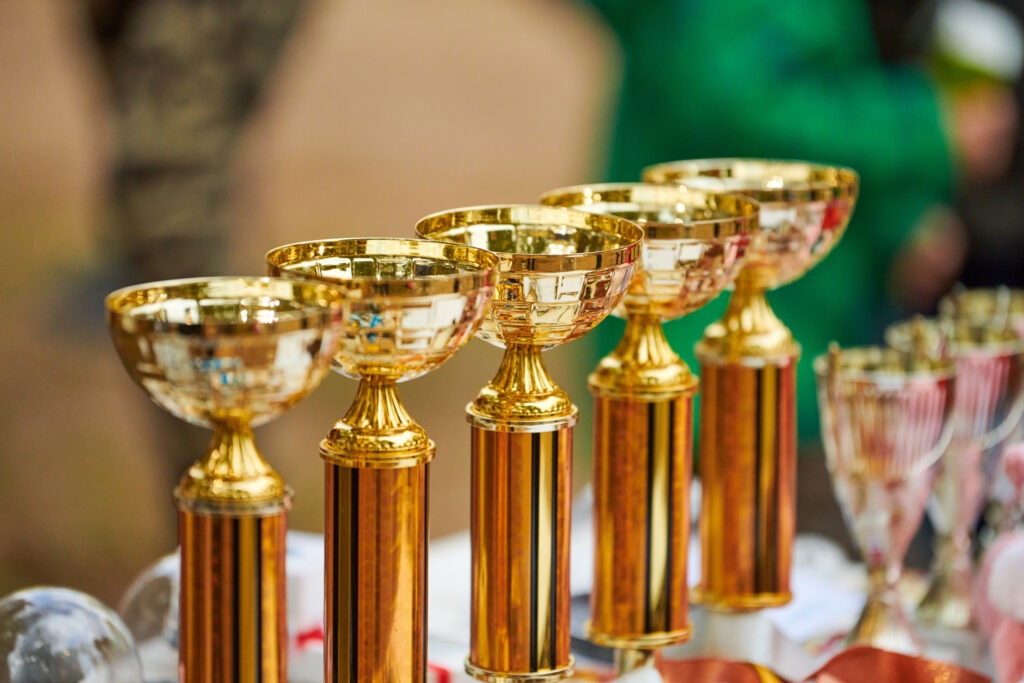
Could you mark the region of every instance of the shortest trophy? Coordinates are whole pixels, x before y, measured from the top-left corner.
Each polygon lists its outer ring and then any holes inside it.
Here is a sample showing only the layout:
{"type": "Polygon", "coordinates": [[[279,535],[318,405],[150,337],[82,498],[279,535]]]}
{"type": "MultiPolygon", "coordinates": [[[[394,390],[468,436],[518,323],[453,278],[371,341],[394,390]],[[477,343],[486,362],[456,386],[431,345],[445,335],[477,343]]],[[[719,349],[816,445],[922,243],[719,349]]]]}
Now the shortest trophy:
{"type": "Polygon", "coordinates": [[[859,621],[847,639],[848,645],[867,645],[914,655],[922,654],[923,646],[901,606],[896,589],[908,545],[920,523],[934,480],[936,465],[950,438],[955,368],[951,360],[929,358],[926,354],[905,355],[895,350],[876,347],[842,349],[834,345],[829,353],[815,359],[823,439],[828,466],[840,507],[867,565],[870,591],[859,621]]]}
{"type": "Polygon", "coordinates": [[[225,681],[286,680],[285,561],[286,514],[292,493],[262,457],[253,440],[252,427],[266,422],[288,409],[318,385],[329,369],[342,312],[343,294],[331,286],[265,278],[224,277],[152,283],[118,290],[107,297],[108,322],[116,348],[129,375],[164,409],[187,422],[214,429],[209,452],[188,470],[177,489],[181,567],[179,668],[182,680],[191,683],[219,683],[225,681]]]}

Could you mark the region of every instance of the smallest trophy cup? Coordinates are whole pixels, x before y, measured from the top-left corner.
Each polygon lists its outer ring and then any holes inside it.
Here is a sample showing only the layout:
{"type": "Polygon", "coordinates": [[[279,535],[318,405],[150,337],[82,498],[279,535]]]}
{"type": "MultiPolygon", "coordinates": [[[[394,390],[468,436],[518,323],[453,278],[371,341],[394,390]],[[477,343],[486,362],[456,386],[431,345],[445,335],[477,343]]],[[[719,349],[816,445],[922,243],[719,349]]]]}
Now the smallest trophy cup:
{"type": "Polygon", "coordinates": [[[858,622],[846,640],[849,645],[867,645],[915,655],[922,654],[922,644],[902,608],[896,588],[908,546],[920,522],[934,479],[935,465],[949,440],[956,368],[951,361],[916,354],[908,356],[890,348],[868,347],[839,350],[835,345],[829,354],[815,358],[823,440],[829,470],[839,505],[867,564],[871,592],[858,622]]]}
{"type": "Polygon", "coordinates": [[[107,297],[108,322],[116,348],[128,373],[163,409],[188,422],[214,429],[208,453],[188,470],[177,489],[181,559],[179,669],[186,683],[286,681],[285,558],[286,513],[291,495],[280,476],[266,463],[253,442],[252,427],[267,422],[293,405],[319,384],[329,368],[345,298],[333,287],[274,279],[222,277],[152,283],[115,291],[107,297]]]}
{"type": "Polygon", "coordinates": [[[988,494],[1001,447],[1021,417],[1024,374],[1024,341],[1002,321],[999,325],[972,322],[964,318],[948,318],[940,321],[918,319],[895,324],[885,332],[889,345],[905,353],[921,348],[934,357],[949,356],[956,365],[958,378],[954,408],[952,441],[943,456],[928,512],[936,532],[936,550],[932,568],[931,584],[917,611],[918,620],[924,625],[966,629],[971,620],[972,560],[972,534],[988,494]]]}

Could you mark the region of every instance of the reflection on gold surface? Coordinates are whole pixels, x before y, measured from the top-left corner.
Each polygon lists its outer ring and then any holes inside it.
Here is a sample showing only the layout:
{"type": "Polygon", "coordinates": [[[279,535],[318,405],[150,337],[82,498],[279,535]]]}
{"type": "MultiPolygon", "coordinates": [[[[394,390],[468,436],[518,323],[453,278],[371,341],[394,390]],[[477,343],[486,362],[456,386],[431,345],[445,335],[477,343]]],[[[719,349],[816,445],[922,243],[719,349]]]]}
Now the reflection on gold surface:
{"type": "Polygon", "coordinates": [[[789,581],[795,513],[795,460],[796,456],[795,369],[801,347],[768,305],[764,292],[795,280],[824,257],[835,245],[847,227],[858,194],[858,176],[853,170],[798,161],[751,159],[710,159],[659,164],[644,170],[645,181],[709,191],[738,193],[758,202],[761,235],[753,242],[723,318],[709,326],[696,349],[706,387],[701,399],[700,463],[704,494],[701,513],[703,576],[696,598],[720,609],[751,609],[789,602],[789,581]]]}
{"type": "Polygon", "coordinates": [[[288,245],[271,250],[266,257],[272,271],[289,277],[329,282],[348,291],[349,303],[333,365],[339,373],[359,380],[358,392],[345,416],[335,423],[319,449],[325,463],[326,500],[325,667],[328,681],[424,681],[426,673],[426,612],[427,490],[428,464],[435,454],[434,444],[401,404],[395,384],[430,372],[453,356],[475,333],[495,290],[497,257],[471,246],[395,238],[329,240],[288,245]]]}
{"type": "Polygon", "coordinates": [[[181,552],[180,640],[179,661],[183,679],[203,683],[237,680],[283,680],[286,668],[285,551],[286,515],[291,493],[255,447],[251,428],[285,411],[316,386],[330,368],[346,294],[330,286],[267,278],[221,278],[156,282],[119,290],[107,296],[108,321],[114,344],[128,373],[157,403],[178,417],[215,430],[209,452],[186,472],[177,490],[181,552]]]}
{"type": "Polygon", "coordinates": [[[569,648],[569,538],[572,428],[578,412],[565,393],[554,384],[544,366],[540,351],[584,335],[618,305],[627,289],[643,235],[637,224],[618,218],[540,205],[458,209],[428,216],[416,226],[420,236],[484,247],[498,253],[500,277],[489,313],[478,336],[506,350],[496,376],[466,409],[472,426],[472,620],[470,653],[465,670],[478,680],[499,683],[518,681],[558,681],[573,672],[569,648]]]}

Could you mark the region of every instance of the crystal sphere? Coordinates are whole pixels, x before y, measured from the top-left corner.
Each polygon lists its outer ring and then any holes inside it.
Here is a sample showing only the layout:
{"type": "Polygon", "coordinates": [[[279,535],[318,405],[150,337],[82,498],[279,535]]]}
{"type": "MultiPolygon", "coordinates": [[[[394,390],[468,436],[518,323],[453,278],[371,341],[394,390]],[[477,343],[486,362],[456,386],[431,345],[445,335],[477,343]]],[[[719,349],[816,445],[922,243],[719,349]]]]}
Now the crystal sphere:
{"type": "Polygon", "coordinates": [[[115,612],[88,595],[64,588],[40,587],[19,591],[0,600],[0,683],[140,683],[142,679],[141,667],[132,638],[123,622],[115,612]]]}

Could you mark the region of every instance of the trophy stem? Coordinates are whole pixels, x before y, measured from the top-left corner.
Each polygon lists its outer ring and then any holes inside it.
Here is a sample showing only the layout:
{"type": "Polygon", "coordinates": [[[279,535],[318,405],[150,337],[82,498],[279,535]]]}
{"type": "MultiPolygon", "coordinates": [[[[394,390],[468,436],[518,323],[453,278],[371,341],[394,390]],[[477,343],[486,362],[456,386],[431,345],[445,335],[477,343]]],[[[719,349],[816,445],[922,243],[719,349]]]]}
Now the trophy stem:
{"type": "Polygon", "coordinates": [[[286,681],[286,594],[285,555],[289,491],[257,451],[248,424],[216,426],[209,454],[187,472],[176,492],[181,552],[179,664],[183,681],[190,683],[217,683],[221,681],[286,681]]]}
{"type": "Polygon", "coordinates": [[[428,464],[434,454],[434,445],[401,404],[393,379],[371,376],[361,380],[353,404],[344,418],[336,423],[320,447],[325,463],[325,680],[330,682],[376,680],[426,681],[426,568],[428,497],[428,464]]]}
{"type": "Polygon", "coordinates": [[[873,566],[868,567],[869,594],[864,608],[856,625],[845,641],[847,645],[867,645],[887,650],[918,656],[924,652],[923,645],[913,628],[900,602],[897,586],[901,573],[901,564],[896,563],[891,565],[873,566]]]}
{"type": "Polygon", "coordinates": [[[693,598],[713,609],[744,610],[783,605],[791,600],[790,579],[796,512],[796,367],[801,348],[771,310],[754,276],[742,271],[724,318],[710,327],[696,349],[702,376],[700,444],[702,580],[693,598]]]}
{"type": "Polygon", "coordinates": [[[467,409],[472,435],[471,545],[472,555],[471,651],[465,668],[475,679],[491,682],[558,681],[571,673],[569,613],[569,557],[572,431],[578,411],[548,376],[537,347],[510,346],[495,377],[467,409]]]}
{"type": "Polygon", "coordinates": [[[653,668],[655,664],[655,654],[654,650],[637,649],[617,648],[614,654],[614,665],[616,674],[619,676],[641,669],[648,668],[653,668]]]}
{"type": "Polygon", "coordinates": [[[924,625],[954,628],[966,628],[971,622],[971,594],[973,575],[970,551],[970,537],[958,539],[951,535],[941,535],[936,538],[936,554],[933,566],[933,576],[928,589],[917,610],[918,620],[924,625]]]}
{"type": "Polygon", "coordinates": [[[691,476],[693,398],[698,381],[668,345],[658,317],[630,315],[624,336],[615,351],[603,360],[589,379],[595,403],[594,461],[593,468],[596,549],[588,637],[596,643],[620,649],[619,661],[635,668],[653,656],[653,649],[689,640],[691,632],[688,616],[687,554],[690,528],[689,491],[691,476]]]}

